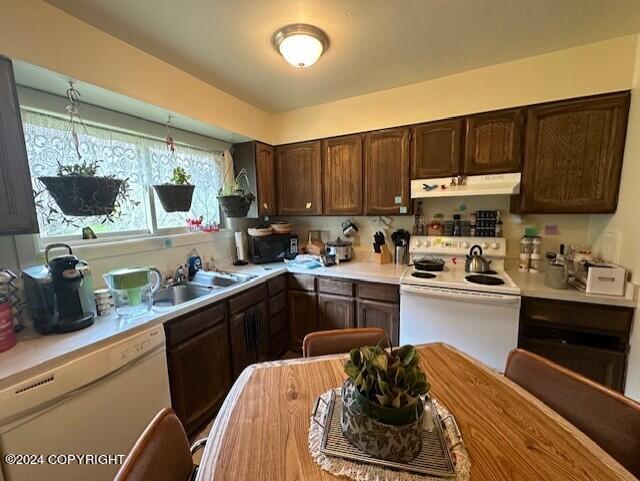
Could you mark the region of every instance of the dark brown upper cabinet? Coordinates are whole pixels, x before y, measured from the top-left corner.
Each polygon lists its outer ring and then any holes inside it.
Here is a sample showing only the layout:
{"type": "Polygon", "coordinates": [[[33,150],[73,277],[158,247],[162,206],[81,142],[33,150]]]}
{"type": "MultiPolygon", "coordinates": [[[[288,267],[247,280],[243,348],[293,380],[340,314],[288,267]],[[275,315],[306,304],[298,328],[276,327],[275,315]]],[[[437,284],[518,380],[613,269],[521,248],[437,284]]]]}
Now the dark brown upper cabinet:
{"type": "Polygon", "coordinates": [[[11,60],[0,56],[0,113],[0,234],[16,234],[35,233],[39,231],[37,221],[31,180],[14,77],[11,60]]]}
{"type": "Polygon", "coordinates": [[[251,189],[256,195],[256,204],[257,208],[252,205],[248,215],[249,217],[277,215],[275,166],[274,149],[272,146],[255,141],[233,145],[234,155],[234,166],[236,174],[243,168],[247,171],[251,189]]]}
{"type": "Polygon", "coordinates": [[[524,109],[511,109],[477,114],[466,118],[465,147],[463,173],[467,175],[476,175],[515,172],[521,171],[521,150],[524,120],[524,109]]]}
{"type": "Polygon", "coordinates": [[[365,180],[365,199],[364,214],[369,215],[389,215],[409,213],[409,143],[410,131],[408,127],[369,132],[365,134],[364,156],[365,164],[364,172],[365,180]]]}
{"type": "Polygon", "coordinates": [[[321,164],[321,141],[312,141],[280,146],[276,147],[276,163],[278,214],[283,215],[322,215],[321,164]]]}
{"type": "Polygon", "coordinates": [[[362,135],[358,134],[322,140],[322,162],[324,197],[323,195],[324,213],[328,215],[360,215],[363,211],[363,168],[362,145],[362,135]]]}
{"type": "Polygon", "coordinates": [[[412,179],[420,179],[440,177],[457,176],[461,169],[461,159],[463,123],[462,119],[446,120],[426,123],[412,127],[412,147],[411,166],[410,170],[412,179]]]}
{"type": "Polygon", "coordinates": [[[512,210],[521,213],[607,213],[616,211],[621,172],[630,96],[628,92],[544,104],[528,109],[525,154],[521,194],[512,200],[512,210]]]}

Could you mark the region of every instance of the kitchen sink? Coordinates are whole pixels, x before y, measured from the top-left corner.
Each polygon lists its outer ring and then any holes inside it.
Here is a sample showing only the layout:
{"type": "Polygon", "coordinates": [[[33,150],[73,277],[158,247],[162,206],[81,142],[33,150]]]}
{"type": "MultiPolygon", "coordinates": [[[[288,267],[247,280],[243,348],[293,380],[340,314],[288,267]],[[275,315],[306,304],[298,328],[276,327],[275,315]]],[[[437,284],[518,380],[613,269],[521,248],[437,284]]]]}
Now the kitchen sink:
{"type": "Polygon", "coordinates": [[[153,305],[159,307],[166,307],[178,305],[188,301],[202,297],[214,292],[212,288],[185,283],[159,289],[153,296],[153,305]]]}
{"type": "Polygon", "coordinates": [[[209,286],[215,288],[224,288],[229,287],[246,282],[254,278],[254,275],[236,273],[219,271],[214,272],[210,271],[208,272],[200,271],[193,277],[193,282],[203,286],[209,286]]]}

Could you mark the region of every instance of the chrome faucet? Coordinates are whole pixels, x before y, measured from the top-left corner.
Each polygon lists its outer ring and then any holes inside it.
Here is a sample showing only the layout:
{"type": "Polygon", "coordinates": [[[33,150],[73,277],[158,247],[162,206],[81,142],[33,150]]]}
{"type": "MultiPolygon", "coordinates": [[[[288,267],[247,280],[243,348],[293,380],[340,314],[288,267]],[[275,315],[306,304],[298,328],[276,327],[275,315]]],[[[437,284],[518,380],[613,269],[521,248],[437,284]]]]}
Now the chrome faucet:
{"type": "Polygon", "coordinates": [[[174,274],[173,279],[173,284],[179,284],[185,282],[187,279],[183,272],[184,268],[184,264],[180,264],[177,268],[174,274]]]}

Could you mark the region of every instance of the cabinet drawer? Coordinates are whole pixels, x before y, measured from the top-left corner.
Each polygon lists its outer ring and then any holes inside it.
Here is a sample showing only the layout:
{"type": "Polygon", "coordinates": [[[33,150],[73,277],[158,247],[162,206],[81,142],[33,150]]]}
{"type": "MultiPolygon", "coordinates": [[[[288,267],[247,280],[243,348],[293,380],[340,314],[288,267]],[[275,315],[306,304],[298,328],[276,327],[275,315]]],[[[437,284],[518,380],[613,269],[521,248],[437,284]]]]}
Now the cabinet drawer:
{"type": "Polygon", "coordinates": [[[284,290],[286,286],[286,276],[282,275],[268,281],[267,285],[268,295],[272,296],[284,290]]]}
{"type": "Polygon", "coordinates": [[[285,331],[282,331],[271,339],[270,344],[270,354],[272,359],[276,359],[286,352],[288,341],[288,337],[286,329],[285,331]]]}
{"type": "Polygon", "coordinates": [[[269,332],[272,337],[284,330],[286,331],[288,320],[287,312],[283,310],[274,316],[271,317],[269,321],[269,332]]]}
{"type": "Polygon", "coordinates": [[[521,315],[523,322],[539,324],[552,324],[578,328],[585,330],[592,330],[604,332],[615,332],[627,337],[629,333],[633,316],[633,309],[624,307],[600,305],[587,303],[571,302],[532,298],[523,298],[521,315]]]}
{"type": "Polygon", "coordinates": [[[208,328],[225,320],[225,314],[224,301],[214,305],[184,316],[175,320],[170,321],[165,324],[165,329],[167,337],[167,343],[168,347],[173,347],[182,342],[193,337],[208,328]]]}
{"type": "Polygon", "coordinates": [[[229,314],[232,315],[260,302],[265,298],[265,287],[264,284],[251,289],[234,297],[229,300],[229,314]]]}
{"type": "Polygon", "coordinates": [[[269,315],[272,316],[280,312],[286,308],[287,301],[285,292],[281,292],[281,293],[269,298],[269,315]]]}
{"type": "Polygon", "coordinates": [[[398,303],[399,301],[399,291],[398,286],[386,284],[370,283],[363,282],[358,284],[358,298],[367,299],[383,302],[398,303]]]}
{"type": "Polygon", "coordinates": [[[349,281],[328,278],[318,277],[318,291],[325,293],[341,295],[353,297],[354,293],[354,283],[349,281]]]}
{"type": "Polygon", "coordinates": [[[291,289],[307,291],[315,291],[315,277],[311,275],[301,274],[290,274],[288,277],[288,287],[291,289]]]}

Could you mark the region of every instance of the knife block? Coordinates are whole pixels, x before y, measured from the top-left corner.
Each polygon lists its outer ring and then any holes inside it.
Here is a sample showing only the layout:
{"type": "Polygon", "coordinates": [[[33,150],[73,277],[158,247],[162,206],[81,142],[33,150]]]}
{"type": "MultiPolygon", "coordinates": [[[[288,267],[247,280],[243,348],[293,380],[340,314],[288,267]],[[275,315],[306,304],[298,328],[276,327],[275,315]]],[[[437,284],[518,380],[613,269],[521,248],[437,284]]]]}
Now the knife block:
{"type": "Polygon", "coordinates": [[[374,252],[374,262],[378,264],[387,264],[391,262],[392,261],[392,257],[390,252],[386,244],[385,244],[381,246],[381,252],[379,253],[374,252]]]}

